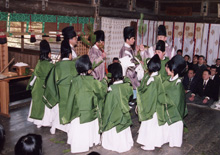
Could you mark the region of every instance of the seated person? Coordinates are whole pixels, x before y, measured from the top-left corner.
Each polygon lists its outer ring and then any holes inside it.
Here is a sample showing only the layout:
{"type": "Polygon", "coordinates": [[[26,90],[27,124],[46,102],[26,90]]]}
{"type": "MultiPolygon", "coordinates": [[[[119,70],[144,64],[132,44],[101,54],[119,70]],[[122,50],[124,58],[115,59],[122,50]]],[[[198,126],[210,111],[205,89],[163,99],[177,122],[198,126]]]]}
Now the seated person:
{"type": "Polygon", "coordinates": [[[21,137],[16,144],[14,150],[15,155],[43,155],[42,150],[42,139],[41,135],[33,134],[28,134],[26,135],[21,137]]]}
{"type": "Polygon", "coordinates": [[[108,72],[112,73],[111,70],[113,64],[115,63],[119,63],[119,58],[118,57],[114,57],[112,62],[113,63],[109,65],[108,68],[108,72]]]}
{"type": "Polygon", "coordinates": [[[202,79],[202,75],[204,70],[208,68],[205,66],[205,58],[202,54],[201,56],[200,54],[198,64],[198,69],[196,71],[196,77],[199,77],[197,78],[202,79]]]}
{"type": "Polygon", "coordinates": [[[2,125],[0,123],[0,153],[1,155],[1,151],[3,150],[3,148],[5,140],[5,131],[2,125]]]}
{"type": "Polygon", "coordinates": [[[182,55],[182,50],[180,49],[177,50],[177,55],[183,56],[182,55]]]}
{"type": "Polygon", "coordinates": [[[199,55],[194,55],[193,58],[192,62],[189,67],[190,68],[194,69],[195,73],[197,71],[198,67],[198,63],[199,55]]]}
{"type": "Polygon", "coordinates": [[[213,80],[211,80],[209,79],[211,74],[209,70],[205,69],[207,70],[204,70],[202,76],[202,80],[201,80],[198,82],[194,91],[186,96],[186,102],[189,103],[195,103],[195,104],[211,106],[214,101],[213,100],[213,92],[214,84],[213,80]]]}
{"type": "Polygon", "coordinates": [[[214,81],[214,89],[213,94],[214,96],[213,95],[214,101],[218,101],[219,97],[219,92],[220,78],[218,75],[216,66],[214,65],[213,64],[210,68],[210,70],[211,74],[210,79],[214,81]]]}
{"type": "Polygon", "coordinates": [[[216,65],[215,65],[217,69],[217,74],[220,75],[220,58],[216,59],[216,65]]]}
{"type": "Polygon", "coordinates": [[[194,91],[196,87],[197,81],[198,81],[196,77],[195,76],[195,72],[191,67],[188,71],[187,75],[184,76],[184,78],[182,82],[185,90],[185,93],[190,93],[194,91]]]}

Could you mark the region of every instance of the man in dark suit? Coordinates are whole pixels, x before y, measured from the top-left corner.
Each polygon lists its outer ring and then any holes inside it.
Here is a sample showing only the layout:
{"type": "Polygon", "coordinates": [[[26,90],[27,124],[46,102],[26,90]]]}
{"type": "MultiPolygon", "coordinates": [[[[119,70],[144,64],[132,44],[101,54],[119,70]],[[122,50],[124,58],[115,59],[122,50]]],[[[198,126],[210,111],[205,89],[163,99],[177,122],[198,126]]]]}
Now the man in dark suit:
{"type": "Polygon", "coordinates": [[[198,64],[198,68],[196,72],[196,77],[200,79],[202,79],[202,75],[204,70],[208,68],[204,65],[205,57],[201,55],[200,54],[198,64]]]}
{"type": "Polygon", "coordinates": [[[213,92],[214,84],[213,80],[210,80],[210,71],[206,69],[206,70],[203,71],[202,80],[199,81],[195,89],[191,94],[187,95],[186,100],[187,103],[193,103],[201,105],[211,106],[214,101],[213,98],[213,92]]]}
{"type": "Polygon", "coordinates": [[[193,70],[196,72],[198,68],[198,63],[199,55],[194,55],[193,58],[192,63],[189,64],[189,68],[195,69],[193,70]]]}
{"type": "Polygon", "coordinates": [[[211,74],[210,79],[214,81],[214,86],[213,90],[214,88],[213,94],[214,96],[213,97],[214,101],[218,101],[219,97],[219,92],[220,78],[217,72],[217,69],[215,65],[212,65],[210,69],[211,74]]]}
{"type": "Polygon", "coordinates": [[[216,66],[215,64],[216,68],[217,74],[220,75],[220,58],[216,59],[216,66]]]}
{"type": "Polygon", "coordinates": [[[182,82],[185,90],[186,95],[187,93],[191,93],[195,90],[197,82],[198,82],[197,78],[195,77],[195,73],[194,69],[190,68],[188,71],[187,75],[185,75],[182,82]]]}

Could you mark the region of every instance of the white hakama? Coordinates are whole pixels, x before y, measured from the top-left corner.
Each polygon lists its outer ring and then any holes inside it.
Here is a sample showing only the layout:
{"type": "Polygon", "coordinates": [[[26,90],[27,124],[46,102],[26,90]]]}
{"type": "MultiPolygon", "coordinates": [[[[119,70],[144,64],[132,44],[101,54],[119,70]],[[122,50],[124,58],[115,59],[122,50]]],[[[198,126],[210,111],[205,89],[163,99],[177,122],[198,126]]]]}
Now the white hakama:
{"type": "Polygon", "coordinates": [[[129,127],[118,133],[117,134],[116,127],[115,127],[111,129],[107,131],[105,131],[102,135],[102,145],[104,149],[115,151],[120,153],[129,151],[133,145],[133,140],[130,127],[129,127]]]}
{"type": "Polygon", "coordinates": [[[98,118],[93,121],[86,123],[80,124],[80,120],[79,117],[71,121],[69,128],[68,134],[68,138],[67,143],[71,145],[71,153],[78,153],[85,152],[89,151],[89,148],[93,146],[95,143],[95,145],[100,144],[99,124],[98,119],[98,118]]]}
{"type": "Polygon", "coordinates": [[[28,117],[27,121],[28,120],[30,122],[34,123],[39,128],[42,126],[46,126],[50,127],[51,126],[52,118],[51,113],[51,109],[49,109],[46,105],[45,108],[44,115],[42,119],[43,120],[33,119],[35,118],[30,118],[31,113],[32,109],[32,103],[33,105],[32,100],[30,106],[28,117]]]}
{"type": "Polygon", "coordinates": [[[160,126],[159,127],[158,122],[157,113],[154,113],[153,118],[149,120],[143,121],[142,120],[141,125],[139,129],[139,134],[137,139],[137,143],[144,145],[141,148],[145,150],[154,150],[156,146],[157,147],[160,147],[165,143],[167,142],[167,137],[165,132],[168,132],[164,130],[164,125],[160,126]]]}
{"type": "Polygon", "coordinates": [[[66,132],[68,132],[69,126],[69,124],[64,124],[66,125],[60,124],[59,110],[59,106],[58,104],[52,108],[51,111],[52,115],[51,113],[52,121],[51,129],[50,130],[51,134],[55,134],[56,129],[66,132]]]}
{"type": "Polygon", "coordinates": [[[167,124],[167,122],[164,126],[164,132],[168,134],[166,134],[167,138],[167,142],[169,142],[169,146],[172,147],[181,147],[182,143],[183,133],[183,125],[184,127],[182,120],[177,122],[176,122],[170,125],[167,124]]]}

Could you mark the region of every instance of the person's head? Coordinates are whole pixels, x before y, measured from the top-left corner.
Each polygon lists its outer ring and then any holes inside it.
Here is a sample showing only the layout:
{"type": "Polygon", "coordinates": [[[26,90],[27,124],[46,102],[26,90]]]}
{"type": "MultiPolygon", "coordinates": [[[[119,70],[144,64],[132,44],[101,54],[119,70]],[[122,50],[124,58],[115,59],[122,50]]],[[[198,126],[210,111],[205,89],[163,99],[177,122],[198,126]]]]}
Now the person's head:
{"type": "Polygon", "coordinates": [[[154,72],[156,72],[160,70],[161,68],[161,62],[159,57],[157,53],[156,55],[153,56],[147,64],[148,70],[150,74],[154,72]]]}
{"type": "Polygon", "coordinates": [[[214,65],[213,64],[210,68],[211,76],[213,76],[217,74],[217,67],[214,65]]]}
{"type": "Polygon", "coordinates": [[[67,40],[63,40],[61,43],[61,59],[65,58],[69,58],[71,61],[72,57],[72,51],[70,46],[67,40]]]}
{"type": "Polygon", "coordinates": [[[157,41],[160,40],[164,41],[164,43],[167,39],[166,34],[166,29],[164,25],[159,25],[157,35],[157,41]]]}
{"type": "Polygon", "coordinates": [[[188,70],[188,78],[190,79],[194,77],[195,75],[195,70],[191,68],[191,69],[188,70]]]}
{"type": "Polygon", "coordinates": [[[184,58],[184,59],[187,63],[188,61],[189,63],[190,57],[189,55],[185,55],[184,58]]]}
{"type": "Polygon", "coordinates": [[[96,37],[96,42],[95,43],[98,47],[103,49],[105,44],[105,36],[104,31],[100,30],[98,30],[94,32],[94,34],[96,37]]]}
{"type": "Polygon", "coordinates": [[[216,65],[219,66],[220,66],[220,58],[216,59],[216,65]]]}
{"type": "Polygon", "coordinates": [[[120,63],[113,63],[112,66],[111,70],[112,76],[112,81],[115,82],[113,81],[123,80],[123,76],[122,67],[120,63]]]}
{"type": "Polygon", "coordinates": [[[28,134],[26,135],[21,137],[16,144],[14,149],[15,155],[40,155],[44,154],[42,152],[42,139],[41,135],[33,134],[28,134]]]}
{"type": "Polygon", "coordinates": [[[65,28],[62,30],[62,35],[64,36],[64,40],[68,40],[69,44],[70,44],[74,47],[76,44],[77,46],[78,36],[76,34],[75,30],[74,32],[74,27],[73,26],[69,26],[65,28]]]}
{"type": "Polygon", "coordinates": [[[163,60],[166,53],[165,52],[165,42],[161,40],[159,40],[158,42],[157,40],[155,53],[156,55],[157,53],[161,61],[162,60],[163,60]]]}
{"type": "Polygon", "coordinates": [[[123,31],[124,40],[127,44],[132,45],[135,43],[135,31],[133,27],[127,26],[129,27],[125,27],[123,31]]]}
{"type": "Polygon", "coordinates": [[[75,67],[76,65],[76,69],[78,73],[78,74],[85,75],[87,75],[91,72],[89,72],[92,68],[92,64],[90,60],[88,55],[84,55],[80,57],[76,62],[75,67]]]}
{"type": "Polygon", "coordinates": [[[205,61],[205,57],[202,55],[200,55],[199,58],[198,64],[203,65],[205,61]]]}
{"type": "Polygon", "coordinates": [[[182,55],[182,50],[180,49],[177,50],[177,55],[183,56],[182,55]]]}
{"type": "Polygon", "coordinates": [[[0,123],[0,155],[3,148],[5,141],[5,131],[2,125],[0,123]]]}
{"type": "Polygon", "coordinates": [[[203,76],[202,74],[203,80],[208,80],[209,79],[211,74],[210,70],[206,69],[203,71],[203,76]]]}
{"type": "Polygon", "coordinates": [[[40,60],[49,60],[50,62],[51,58],[51,49],[49,44],[46,40],[42,40],[40,43],[40,60]]]}
{"type": "Polygon", "coordinates": [[[114,57],[113,59],[113,63],[119,63],[119,58],[118,57],[114,57]]]}
{"type": "Polygon", "coordinates": [[[193,58],[193,64],[197,64],[199,59],[199,55],[194,55],[193,58]]]}
{"type": "Polygon", "coordinates": [[[167,62],[165,66],[166,66],[165,68],[168,75],[172,77],[176,75],[177,73],[180,76],[182,76],[184,71],[185,71],[186,66],[186,62],[185,62],[183,57],[179,55],[174,56],[171,60],[170,60],[167,62]]]}

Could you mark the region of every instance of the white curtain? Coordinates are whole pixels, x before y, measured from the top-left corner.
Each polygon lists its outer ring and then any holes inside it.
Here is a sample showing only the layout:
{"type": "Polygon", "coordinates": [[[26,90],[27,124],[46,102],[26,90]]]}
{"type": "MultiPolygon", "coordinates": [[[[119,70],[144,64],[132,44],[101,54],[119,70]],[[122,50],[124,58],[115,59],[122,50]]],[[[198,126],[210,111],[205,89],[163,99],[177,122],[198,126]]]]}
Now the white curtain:
{"type": "Polygon", "coordinates": [[[167,35],[167,42],[168,44],[173,46],[173,22],[165,22],[166,31],[167,35]]]}
{"type": "Polygon", "coordinates": [[[208,46],[207,55],[207,63],[210,65],[215,64],[216,60],[218,56],[219,47],[219,43],[220,29],[220,25],[218,24],[211,24],[210,29],[208,46]]]}
{"type": "Polygon", "coordinates": [[[200,55],[202,55],[206,57],[207,48],[208,36],[209,24],[204,24],[203,28],[202,41],[201,51],[200,55]]]}
{"type": "Polygon", "coordinates": [[[184,23],[182,22],[175,22],[174,25],[175,23],[174,30],[174,45],[175,53],[178,49],[182,49],[182,45],[183,31],[183,27],[184,23]]]}
{"type": "Polygon", "coordinates": [[[201,51],[203,40],[202,42],[203,30],[204,24],[200,23],[196,23],[196,28],[194,34],[195,32],[195,43],[194,54],[201,55],[202,51],[202,49],[201,51]]]}

